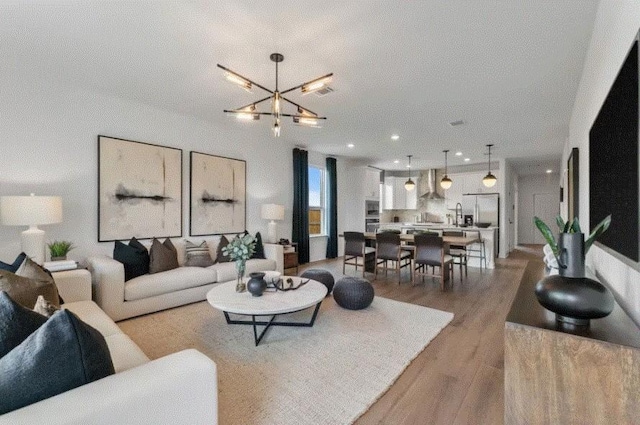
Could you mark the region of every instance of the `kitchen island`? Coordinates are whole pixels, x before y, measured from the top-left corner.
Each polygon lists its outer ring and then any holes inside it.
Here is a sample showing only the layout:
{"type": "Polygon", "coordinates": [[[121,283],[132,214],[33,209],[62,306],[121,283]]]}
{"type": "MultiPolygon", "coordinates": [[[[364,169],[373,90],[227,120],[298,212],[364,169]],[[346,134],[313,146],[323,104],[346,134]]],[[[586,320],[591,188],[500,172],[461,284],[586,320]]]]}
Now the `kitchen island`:
{"type": "MultiPolygon", "coordinates": [[[[404,231],[408,229],[425,230],[441,232],[444,231],[462,231],[468,234],[479,232],[480,237],[484,242],[486,251],[487,263],[487,268],[491,269],[495,268],[495,259],[498,253],[499,227],[493,226],[486,228],[479,228],[474,226],[458,227],[444,223],[412,223],[408,222],[400,223],[394,222],[392,223],[380,223],[380,230],[389,229],[404,231]]],[[[468,267],[480,267],[480,258],[473,257],[468,260],[468,267]]],[[[473,255],[479,255],[479,253],[473,253],[473,255]]],[[[473,249],[477,249],[474,245],[473,249]]]]}

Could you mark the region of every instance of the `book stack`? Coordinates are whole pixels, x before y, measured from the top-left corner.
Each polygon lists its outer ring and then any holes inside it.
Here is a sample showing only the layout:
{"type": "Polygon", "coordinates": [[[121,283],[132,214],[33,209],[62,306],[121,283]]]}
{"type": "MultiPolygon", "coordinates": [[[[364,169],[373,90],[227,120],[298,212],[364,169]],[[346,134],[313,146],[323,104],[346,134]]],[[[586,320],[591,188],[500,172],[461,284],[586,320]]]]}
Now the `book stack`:
{"type": "Polygon", "coordinates": [[[72,260],[66,260],[62,261],[56,261],[44,262],[43,267],[52,272],[77,269],[78,263],[72,260]]]}

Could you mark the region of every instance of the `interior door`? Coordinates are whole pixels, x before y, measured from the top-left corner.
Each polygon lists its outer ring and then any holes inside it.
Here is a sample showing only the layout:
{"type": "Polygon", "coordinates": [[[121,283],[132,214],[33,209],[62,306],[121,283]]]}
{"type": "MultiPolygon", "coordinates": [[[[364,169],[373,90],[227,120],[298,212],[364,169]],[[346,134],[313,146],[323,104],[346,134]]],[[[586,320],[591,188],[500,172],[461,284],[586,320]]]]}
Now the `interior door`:
{"type": "MultiPolygon", "coordinates": [[[[557,227],[555,223],[555,218],[558,213],[558,204],[556,195],[549,193],[533,194],[534,215],[541,219],[550,227],[552,231],[555,231],[557,227]]],[[[533,220],[530,225],[531,227],[532,236],[531,240],[538,244],[546,244],[546,241],[540,232],[533,223],[533,220]]]]}

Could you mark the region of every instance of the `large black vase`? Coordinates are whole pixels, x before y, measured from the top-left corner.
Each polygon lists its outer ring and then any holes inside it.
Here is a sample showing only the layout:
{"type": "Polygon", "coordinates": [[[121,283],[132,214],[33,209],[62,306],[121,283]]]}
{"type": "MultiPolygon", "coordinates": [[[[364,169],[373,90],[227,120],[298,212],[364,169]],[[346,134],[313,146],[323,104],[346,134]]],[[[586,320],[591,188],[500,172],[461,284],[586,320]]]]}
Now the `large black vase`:
{"type": "Polygon", "coordinates": [[[581,278],[585,277],[585,256],[584,233],[560,233],[558,242],[559,254],[559,272],[561,276],[573,278],[581,278]]]}
{"type": "Polygon", "coordinates": [[[554,275],[545,277],[536,284],[535,293],[541,305],[555,313],[557,321],[579,326],[588,326],[590,319],[602,318],[610,314],[614,307],[614,298],[611,292],[603,285],[597,281],[589,278],[569,278],[565,276],[554,275]]]}
{"type": "Polygon", "coordinates": [[[264,279],[265,273],[261,272],[250,273],[250,278],[247,284],[247,290],[254,296],[262,296],[263,292],[267,288],[267,284],[264,279]]]}

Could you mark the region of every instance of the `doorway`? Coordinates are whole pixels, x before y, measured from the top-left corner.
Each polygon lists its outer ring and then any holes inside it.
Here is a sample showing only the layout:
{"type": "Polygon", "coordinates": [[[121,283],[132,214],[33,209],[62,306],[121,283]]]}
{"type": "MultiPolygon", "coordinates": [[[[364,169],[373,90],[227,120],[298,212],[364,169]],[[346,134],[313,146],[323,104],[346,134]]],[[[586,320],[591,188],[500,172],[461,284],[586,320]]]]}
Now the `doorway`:
{"type": "MultiPolygon", "coordinates": [[[[558,203],[555,194],[547,193],[537,193],[533,195],[534,215],[538,217],[553,229],[555,225],[555,218],[558,212],[558,203]]],[[[546,241],[539,230],[537,228],[532,221],[531,226],[532,233],[531,238],[536,244],[546,244],[546,241]]]]}

